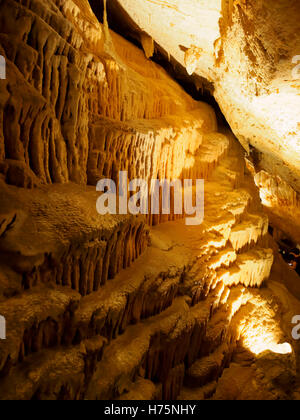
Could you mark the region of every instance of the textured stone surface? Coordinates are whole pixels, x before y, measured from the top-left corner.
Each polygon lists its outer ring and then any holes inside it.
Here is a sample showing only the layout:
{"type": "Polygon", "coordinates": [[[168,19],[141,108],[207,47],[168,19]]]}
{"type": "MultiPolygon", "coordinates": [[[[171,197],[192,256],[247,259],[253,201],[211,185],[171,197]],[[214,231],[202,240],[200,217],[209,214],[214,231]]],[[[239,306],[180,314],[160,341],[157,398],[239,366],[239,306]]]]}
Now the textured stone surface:
{"type": "MultiPolygon", "coordinates": [[[[86,0],[20,1],[6,0],[1,2],[1,51],[7,59],[8,79],[1,82],[0,133],[0,313],[7,320],[7,340],[0,340],[0,399],[172,399],[181,398],[210,399],[251,399],[256,391],[268,399],[297,399],[299,345],[290,339],[291,317],[300,310],[297,291],[285,277],[288,270],[276,253],[274,244],[268,235],[268,219],[263,210],[252,174],[246,169],[242,149],[232,134],[218,127],[214,111],[208,105],[194,101],[157,65],[147,60],[143,52],[110,31],[96,20],[86,0]],[[110,177],[118,181],[118,170],[128,170],[130,178],[165,178],[203,177],[205,181],[205,222],[199,227],[187,227],[183,220],[173,216],[100,216],[96,210],[97,193],[94,187],[99,178],[110,177]],[[282,348],[290,350],[287,354],[281,354],[282,348]]],[[[143,48],[151,55],[152,43],[146,36],[143,48]]],[[[195,62],[187,55],[188,67],[192,70],[195,62]]]]}
{"type": "MultiPolygon", "coordinates": [[[[300,139],[299,135],[300,123],[300,77],[293,57],[299,56],[300,11],[298,1],[282,0],[274,2],[267,0],[258,1],[254,0],[184,0],[155,1],[149,0],[112,0],[113,4],[118,4],[122,6],[141,31],[145,32],[175,60],[185,67],[188,74],[203,77],[213,83],[213,93],[234,133],[248,152],[254,147],[256,151],[256,164],[259,170],[263,170],[287,183],[298,196],[300,191],[300,139]]],[[[284,216],[300,230],[299,223],[286,212],[284,216]]],[[[274,187],[267,192],[274,195],[274,187]]],[[[300,211],[297,205],[296,212],[300,211]]]]}

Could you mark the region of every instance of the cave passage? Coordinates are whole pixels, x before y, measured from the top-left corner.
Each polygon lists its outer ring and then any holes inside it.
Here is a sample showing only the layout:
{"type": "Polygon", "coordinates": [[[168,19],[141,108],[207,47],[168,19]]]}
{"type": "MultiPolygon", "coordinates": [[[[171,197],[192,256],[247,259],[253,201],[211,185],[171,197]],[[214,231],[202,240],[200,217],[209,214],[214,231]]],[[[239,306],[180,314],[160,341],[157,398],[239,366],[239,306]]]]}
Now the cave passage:
{"type": "Polygon", "coordinates": [[[202,400],[300,400],[300,250],[300,233],[299,80],[297,76],[300,13],[298,0],[210,2],[201,0],[178,1],[108,0],[108,26],[103,24],[103,0],[30,0],[10,0],[1,3],[0,56],[6,72],[0,84],[0,400],[98,400],[100,409],[121,412],[120,404],[145,409],[162,400],[161,406],[178,411],[183,400],[200,412],[202,400]]]}

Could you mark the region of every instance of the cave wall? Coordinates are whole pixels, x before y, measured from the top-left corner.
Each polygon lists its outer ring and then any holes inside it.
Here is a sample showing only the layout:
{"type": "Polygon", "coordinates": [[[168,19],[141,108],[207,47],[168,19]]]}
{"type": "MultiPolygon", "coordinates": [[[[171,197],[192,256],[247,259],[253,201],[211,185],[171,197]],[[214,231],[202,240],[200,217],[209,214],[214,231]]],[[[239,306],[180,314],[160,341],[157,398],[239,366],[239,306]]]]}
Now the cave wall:
{"type": "MultiPolygon", "coordinates": [[[[217,130],[216,115],[211,107],[193,100],[156,64],[146,61],[144,53],[100,24],[93,13],[88,2],[56,1],[47,6],[43,1],[34,0],[28,4],[9,0],[2,3],[1,51],[7,63],[7,79],[1,81],[1,247],[4,275],[1,284],[1,294],[5,297],[39,284],[54,280],[58,284],[67,285],[84,295],[96,290],[123,268],[127,267],[147,248],[147,225],[175,219],[175,215],[141,217],[119,216],[100,217],[96,211],[97,194],[95,190],[97,181],[102,178],[110,178],[117,182],[119,170],[128,171],[129,178],[155,179],[192,177],[196,175],[195,157],[208,134],[217,130]],[[5,256],[10,256],[8,264],[5,256]]],[[[224,139],[221,145],[201,167],[204,176],[210,172],[219,158],[224,154],[224,139]]]]}
{"type": "Polygon", "coordinates": [[[194,101],[162,68],[146,59],[143,52],[99,23],[86,0],[2,0],[1,6],[0,52],[7,61],[7,80],[0,80],[0,252],[0,313],[7,321],[7,338],[0,341],[0,399],[130,399],[221,398],[253,397],[258,389],[268,399],[287,399],[297,374],[297,344],[290,345],[290,352],[267,354],[276,369],[269,373],[268,362],[262,366],[251,351],[275,349],[289,339],[290,316],[299,310],[299,302],[291,297],[284,285],[285,271],[278,261],[279,274],[273,272],[274,252],[268,233],[268,219],[263,211],[255,185],[243,162],[243,151],[232,134],[218,127],[214,110],[206,104],[194,101]],[[201,227],[188,229],[174,214],[159,217],[99,215],[96,210],[96,181],[105,176],[117,181],[119,169],[128,170],[130,178],[140,177],[145,179],[199,177],[206,179],[205,221],[201,227]],[[236,352],[243,343],[250,352],[247,368],[251,379],[245,383],[243,362],[230,371],[231,362],[238,364],[239,356],[236,352]],[[231,388],[225,384],[239,377],[239,386],[231,388]],[[261,318],[265,320],[267,338],[260,327],[261,318]],[[270,277],[281,282],[267,284],[270,277]]]}
{"type": "MultiPolygon", "coordinates": [[[[134,319],[127,304],[128,291],[119,289],[123,307],[112,316],[108,306],[102,327],[89,327],[95,315],[92,311],[75,321],[74,314],[82,298],[101,289],[122,270],[129,267],[146,250],[149,243],[149,224],[173,219],[175,215],[147,219],[141,216],[100,216],[96,211],[96,182],[105,176],[118,182],[118,170],[128,170],[130,178],[182,178],[187,171],[193,176],[195,155],[207,135],[217,130],[216,118],[212,107],[194,101],[157,65],[146,61],[143,52],[102,26],[93,14],[88,1],[9,1],[1,1],[1,53],[6,59],[7,78],[1,81],[1,135],[0,139],[1,207],[1,276],[0,287],[1,315],[7,320],[7,340],[0,342],[1,364],[1,398],[34,398],[36,393],[54,397],[52,386],[65,398],[80,397],[69,383],[75,380],[77,371],[81,398],[84,393],[84,384],[88,379],[85,364],[91,359],[93,366],[101,355],[104,343],[134,319]],[[65,363],[65,377],[49,386],[52,355],[46,349],[60,347],[56,355],[64,363],[64,346],[71,346],[66,350],[71,364],[65,363]],[[26,381],[24,367],[27,357],[33,373],[36,362],[44,374],[26,381]],[[74,346],[90,338],[92,347],[85,355],[74,346]],[[17,390],[14,381],[22,383],[17,390]]],[[[206,176],[225,152],[222,145],[200,168],[206,176]]],[[[96,313],[103,304],[103,299],[98,299],[96,313]]],[[[155,307],[145,312],[157,312],[155,307]]],[[[229,143],[224,136],[223,144],[229,143]]]]}
{"type": "MultiPolygon", "coordinates": [[[[300,77],[297,73],[295,58],[299,55],[300,10],[297,1],[255,1],[250,0],[204,1],[190,0],[183,2],[175,1],[158,2],[135,0],[112,0],[112,4],[124,8],[130,17],[139,27],[141,32],[145,32],[176,61],[185,66],[188,74],[193,75],[196,84],[196,76],[201,76],[212,82],[214,95],[232,130],[248,153],[255,148],[259,157],[256,172],[264,171],[274,178],[274,184],[280,179],[299,196],[300,186],[299,123],[300,119],[299,84],[300,77]]],[[[292,211],[298,212],[300,208],[295,204],[291,206],[286,202],[282,208],[284,218],[294,225],[298,233],[292,236],[296,242],[299,235],[299,223],[289,217],[292,211]]],[[[276,206],[273,211],[276,220],[276,206]]],[[[273,189],[269,194],[275,193],[273,189]]]]}

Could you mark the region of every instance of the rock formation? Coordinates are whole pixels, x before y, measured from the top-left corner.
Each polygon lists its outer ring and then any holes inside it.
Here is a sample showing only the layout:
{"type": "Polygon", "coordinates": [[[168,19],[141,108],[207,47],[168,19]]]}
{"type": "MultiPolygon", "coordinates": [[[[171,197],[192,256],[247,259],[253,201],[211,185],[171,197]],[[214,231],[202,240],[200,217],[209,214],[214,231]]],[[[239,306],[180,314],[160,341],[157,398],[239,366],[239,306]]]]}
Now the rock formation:
{"type": "MultiPolygon", "coordinates": [[[[257,172],[267,172],[272,184],[284,181],[298,198],[300,191],[300,139],[299,135],[300,113],[300,73],[299,69],[300,55],[300,15],[299,2],[295,0],[268,1],[244,0],[169,0],[165,1],[137,0],[111,0],[111,3],[125,9],[129,20],[132,19],[141,31],[145,32],[177,62],[186,68],[189,74],[194,74],[195,82],[198,75],[213,83],[212,91],[234,133],[248,153],[255,148],[259,159],[255,162],[257,172]]],[[[300,232],[299,219],[290,218],[290,210],[284,211],[284,216],[294,227],[294,231],[300,232]]],[[[298,214],[300,206],[294,202],[293,209],[298,214]]],[[[268,195],[274,195],[274,188],[270,188],[268,195]]],[[[280,200],[281,192],[276,200],[280,200]]]]}
{"type": "MultiPolygon", "coordinates": [[[[193,100],[161,67],[149,59],[154,53],[154,41],[158,42],[192,73],[197,72],[215,83],[215,94],[235,134],[251,143],[258,137],[263,153],[275,155],[277,136],[271,145],[263,140],[269,136],[268,128],[253,110],[270,105],[262,100],[263,85],[270,83],[268,71],[257,60],[254,75],[248,67],[247,74],[258,81],[247,84],[238,62],[228,73],[230,39],[241,29],[237,13],[243,21],[254,13],[251,2],[222,2],[222,21],[216,2],[201,2],[202,12],[214,17],[216,25],[202,27],[200,37],[206,33],[207,42],[202,44],[194,37],[188,18],[185,22],[190,33],[184,33],[176,16],[198,18],[197,2],[189,1],[184,11],[178,2],[146,2],[141,6],[137,0],[119,1],[139,26],[143,23],[142,50],[109,29],[106,16],[103,25],[98,21],[87,0],[1,0],[0,53],[6,61],[6,79],[0,80],[0,317],[6,324],[6,340],[0,335],[0,399],[48,400],[107,399],[300,399],[299,342],[291,338],[293,316],[300,313],[299,278],[281,259],[275,241],[268,233],[269,219],[282,231],[297,239],[298,231],[286,225],[285,215],[297,225],[299,158],[290,144],[297,144],[296,134],[279,130],[297,130],[293,120],[289,126],[277,124],[285,155],[277,154],[278,159],[292,157],[285,173],[268,171],[264,156],[257,165],[244,158],[244,150],[230,129],[218,124],[214,109],[206,103],[193,100]],[[201,226],[186,226],[183,215],[99,215],[96,209],[98,180],[108,178],[118,183],[119,171],[127,171],[130,179],[205,179],[205,217],[201,226]],[[143,20],[149,10],[154,20],[157,3],[169,11],[181,37],[179,45],[190,47],[174,56],[173,45],[178,39],[166,30],[161,35],[150,31],[153,21],[145,25],[143,20]],[[244,95],[261,102],[256,107],[238,107],[236,102],[244,95]],[[209,47],[218,37],[218,59],[209,47]],[[283,185],[277,175],[287,179],[283,185]]],[[[238,34],[242,38],[247,32],[250,61],[252,48],[264,48],[248,30],[238,34]]],[[[268,96],[270,103],[277,107],[280,98],[273,90],[268,96]]],[[[260,35],[267,40],[271,34],[267,30],[260,35]]],[[[165,27],[172,27],[166,13],[165,27]]],[[[268,111],[273,118],[274,112],[271,106],[268,111]]]]}

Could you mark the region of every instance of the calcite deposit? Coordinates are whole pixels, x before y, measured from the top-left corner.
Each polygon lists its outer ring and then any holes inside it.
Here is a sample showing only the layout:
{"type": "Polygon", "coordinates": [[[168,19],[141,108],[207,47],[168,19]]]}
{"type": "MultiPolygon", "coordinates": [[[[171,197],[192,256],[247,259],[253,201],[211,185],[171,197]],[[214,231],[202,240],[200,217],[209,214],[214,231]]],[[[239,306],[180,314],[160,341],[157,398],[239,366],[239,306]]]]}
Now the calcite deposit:
{"type": "MultiPolygon", "coordinates": [[[[196,87],[198,75],[212,83],[211,89],[232,130],[245,149],[247,153],[255,149],[257,158],[256,163],[257,171],[264,171],[277,182],[285,182],[298,197],[300,192],[300,73],[299,69],[300,55],[300,9],[298,0],[282,0],[278,1],[260,0],[169,0],[163,1],[141,0],[111,0],[112,5],[126,11],[128,18],[135,22],[140,31],[146,32],[173,60],[186,68],[187,73],[193,75],[196,87]]],[[[288,210],[283,214],[300,234],[299,220],[291,218],[288,210]]],[[[298,198],[293,206],[294,212],[299,212],[298,198]]],[[[272,187],[267,193],[274,195],[275,191],[272,187]]]]}
{"type": "MultiPolygon", "coordinates": [[[[281,94],[264,90],[266,82],[271,83],[269,69],[281,59],[274,53],[270,58],[267,50],[248,28],[255,29],[266,42],[272,41],[267,15],[262,19],[267,25],[258,30],[248,25],[258,6],[266,15],[273,5],[265,0],[254,7],[252,1],[226,2],[214,1],[118,1],[141,29],[141,49],[110,29],[106,12],[101,24],[87,0],[0,0],[0,53],[6,62],[6,78],[0,82],[0,400],[108,400],[300,399],[299,342],[292,337],[292,320],[300,311],[299,276],[281,259],[275,239],[269,235],[269,221],[281,232],[298,241],[298,182],[297,129],[292,118],[290,125],[275,123],[273,138],[268,130],[281,94]],[[205,218],[200,226],[186,226],[183,214],[100,215],[96,209],[98,180],[106,178],[118,183],[119,171],[127,171],[129,179],[205,179],[205,218]],[[215,110],[208,104],[196,101],[161,67],[150,59],[155,51],[154,40],[185,66],[189,74],[198,73],[215,84],[215,95],[232,129],[218,124],[215,110]],[[264,165],[265,156],[258,162],[246,153],[239,141],[243,137],[267,154],[289,161],[286,170],[277,172],[264,165]],[[233,67],[230,57],[246,47],[241,40],[249,46],[248,57],[255,69],[247,68],[249,87],[239,66],[248,66],[239,56],[233,67]],[[158,33],[156,9],[165,12],[158,33]],[[275,151],[279,134],[284,154],[275,151]],[[234,34],[239,42],[228,51],[234,34]],[[262,50],[269,65],[263,67],[262,50]],[[216,59],[212,45],[220,52],[216,59]]],[[[285,15],[282,1],[278,6],[278,31],[285,15]]],[[[285,85],[296,104],[298,97],[288,80],[285,85]]],[[[291,2],[292,23],[297,24],[295,2],[291,2]]],[[[286,58],[286,43],[282,42],[280,57],[286,58]]],[[[287,71],[285,59],[280,70],[287,71]]],[[[281,73],[274,82],[284,79],[281,73]]]]}

